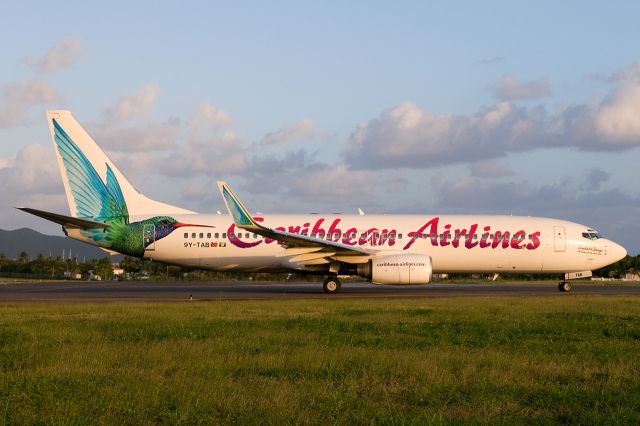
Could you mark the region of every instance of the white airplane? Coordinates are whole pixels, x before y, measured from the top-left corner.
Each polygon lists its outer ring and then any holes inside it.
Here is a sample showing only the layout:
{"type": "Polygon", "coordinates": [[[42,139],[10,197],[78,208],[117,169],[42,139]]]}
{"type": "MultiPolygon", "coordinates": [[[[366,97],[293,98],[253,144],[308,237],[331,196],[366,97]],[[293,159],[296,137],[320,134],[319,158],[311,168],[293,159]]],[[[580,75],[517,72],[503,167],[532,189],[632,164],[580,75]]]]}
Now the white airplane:
{"type": "Polygon", "coordinates": [[[626,250],[589,227],[567,221],[547,218],[486,215],[318,215],[251,215],[226,183],[218,181],[218,187],[230,214],[201,214],[149,199],[137,191],[68,111],[57,110],[46,114],[70,209],[71,216],[23,207],[17,208],[61,225],[66,236],[100,247],[106,251],[178,265],[218,271],[305,273],[327,275],[323,288],[326,293],[340,292],[339,276],[361,276],[376,284],[399,285],[429,284],[434,273],[512,273],[565,274],[558,288],[565,292],[572,290],[568,280],[591,276],[591,271],[625,258],[626,250]]]}

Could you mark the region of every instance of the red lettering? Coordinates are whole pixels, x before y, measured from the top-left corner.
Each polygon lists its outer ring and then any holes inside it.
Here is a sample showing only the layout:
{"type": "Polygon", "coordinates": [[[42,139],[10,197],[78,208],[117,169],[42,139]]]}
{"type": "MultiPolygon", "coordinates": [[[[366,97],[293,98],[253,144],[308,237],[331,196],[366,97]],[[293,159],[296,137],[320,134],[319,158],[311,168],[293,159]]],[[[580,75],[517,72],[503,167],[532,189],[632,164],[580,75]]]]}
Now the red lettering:
{"type": "Polygon", "coordinates": [[[539,236],[542,234],[538,231],[532,234],[532,242],[528,243],[525,247],[529,250],[533,250],[539,247],[540,243],[539,236]]]}
{"type": "Polygon", "coordinates": [[[378,243],[379,246],[383,245],[387,241],[389,242],[389,246],[393,246],[395,244],[396,234],[396,230],[391,230],[383,229],[381,232],[380,237],[378,243]]]}
{"type": "Polygon", "coordinates": [[[357,239],[357,229],[355,228],[349,228],[346,232],[342,241],[343,244],[354,246],[356,245],[356,241],[352,241],[352,237],[356,237],[357,239]]]}
{"type": "Polygon", "coordinates": [[[408,233],[409,240],[402,250],[406,250],[411,247],[416,240],[417,239],[413,236],[420,235],[428,228],[431,228],[428,232],[430,235],[432,246],[438,246],[437,238],[439,217],[435,217],[429,221],[424,225],[416,231],[408,233]]]}
{"type": "Polygon", "coordinates": [[[474,247],[478,245],[478,241],[474,241],[475,234],[477,230],[478,226],[477,224],[473,224],[470,228],[467,240],[465,244],[466,249],[471,249],[474,247]]]}
{"type": "Polygon", "coordinates": [[[525,247],[521,246],[525,238],[526,234],[524,230],[522,230],[515,232],[511,241],[511,248],[516,249],[521,249],[525,247]]]}
{"type": "Polygon", "coordinates": [[[494,239],[491,247],[493,249],[497,248],[502,242],[502,248],[507,248],[509,247],[510,237],[510,232],[505,232],[504,234],[500,231],[496,231],[494,239]]]}
{"type": "Polygon", "coordinates": [[[338,242],[340,237],[341,232],[340,228],[337,228],[337,225],[340,221],[339,217],[338,219],[335,219],[327,231],[327,238],[329,241],[338,242]]]}
{"type": "Polygon", "coordinates": [[[319,226],[324,222],[324,218],[320,218],[316,223],[313,228],[312,231],[312,235],[315,235],[317,238],[324,239],[325,235],[325,230],[319,226]]]}
{"type": "Polygon", "coordinates": [[[440,246],[447,246],[451,244],[448,240],[450,235],[450,229],[451,225],[449,224],[448,224],[444,226],[444,228],[445,230],[440,240],[440,246]]]}
{"type": "Polygon", "coordinates": [[[489,247],[491,246],[491,242],[488,242],[489,237],[490,233],[489,232],[491,228],[489,227],[491,226],[485,226],[483,230],[485,231],[482,236],[479,244],[480,248],[484,248],[489,247]]]}
{"type": "Polygon", "coordinates": [[[299,226],[289,226],[288,228],[288,232],[291,233],[295,233],[299,234],[300,232],[301,227],[299,226]]]}

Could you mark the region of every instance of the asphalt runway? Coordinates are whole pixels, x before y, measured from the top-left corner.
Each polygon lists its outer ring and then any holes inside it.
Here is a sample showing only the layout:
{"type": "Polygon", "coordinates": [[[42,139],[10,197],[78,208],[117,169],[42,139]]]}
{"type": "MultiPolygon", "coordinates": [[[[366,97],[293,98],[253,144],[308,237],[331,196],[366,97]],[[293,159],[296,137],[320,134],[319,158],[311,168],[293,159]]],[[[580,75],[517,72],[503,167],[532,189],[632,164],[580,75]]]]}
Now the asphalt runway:
{"type": "Polygon", "coordinates": [[[325,295],[322,290],[322,283],[290,282],[286,283],[268,282],[205,282],[201,283],[181,282],[99,282],[69,281],[47,282],[3,282],[0,277],[0,302],[19,302],[24,301],[45,302],[126,301],[173,301],[200,300],[284,299],[301,298],[352,298],[356,297],[377,298],[417,298],[464,296],[558,296],[566,297],[572,295],[631,295],[640,296],[640,284],[613,284],[587,283],[573,284],[573,290],[569,293],[561,293],[553,283],[547,284],[510,283],[506,284],[451,284],[437,283],[420,286],[380,286],[364,283],[343,283],[341,293],[334,295],[325,295]]]}

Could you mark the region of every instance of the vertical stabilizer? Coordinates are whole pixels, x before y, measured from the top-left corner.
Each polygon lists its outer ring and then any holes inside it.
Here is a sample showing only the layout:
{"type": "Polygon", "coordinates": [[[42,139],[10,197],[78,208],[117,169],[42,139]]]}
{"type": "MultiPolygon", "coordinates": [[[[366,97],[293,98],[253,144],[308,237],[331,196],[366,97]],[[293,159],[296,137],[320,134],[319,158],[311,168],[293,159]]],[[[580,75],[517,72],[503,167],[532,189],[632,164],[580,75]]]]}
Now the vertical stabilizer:
{"type": "Polygon", "coordinates": [[[67,110],[46,111],[47,119],[55,150],[70,210],[72,216],[105,220],[122,217],[165,214],[186,214],[194,212],[149,199],[137,191],[115,165],[67,110]]]}

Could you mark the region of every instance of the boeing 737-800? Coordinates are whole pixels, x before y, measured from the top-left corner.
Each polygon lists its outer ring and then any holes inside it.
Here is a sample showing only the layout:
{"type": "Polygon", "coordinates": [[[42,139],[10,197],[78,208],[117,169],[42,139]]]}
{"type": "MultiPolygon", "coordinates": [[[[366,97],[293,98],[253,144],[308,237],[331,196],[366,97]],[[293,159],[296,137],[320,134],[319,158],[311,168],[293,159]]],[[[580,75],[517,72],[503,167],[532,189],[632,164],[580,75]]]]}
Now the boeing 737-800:
{"type": "Polygon", "coordinates": [[[323,291],[334,294],[340,290],[339,276],[361,276],[376,284],[399,285],[429,284],[433,273],[511,273],[566,274],[558,286],[561,291],[570,291],[569,279],[590,276],[592,271],[622,259],[627,254],[625,249],[587,226],[551,218],[486,215],[317,215],[251,215],[226,183],[218,181],[218,188],[230,214],[202,214],[149,199],[137,191],[68,111],[47,111],[47,118],[70,210],[70,216],[23,207],[19,209],[60,224],[66,236],[100,247],[106,251],[173,264],[217,271],[294,272],[327,275],[323,291]]]}

